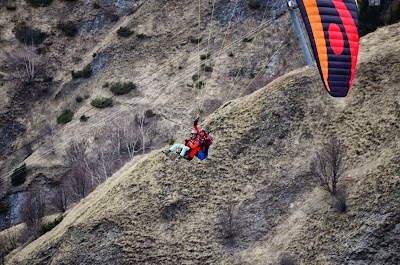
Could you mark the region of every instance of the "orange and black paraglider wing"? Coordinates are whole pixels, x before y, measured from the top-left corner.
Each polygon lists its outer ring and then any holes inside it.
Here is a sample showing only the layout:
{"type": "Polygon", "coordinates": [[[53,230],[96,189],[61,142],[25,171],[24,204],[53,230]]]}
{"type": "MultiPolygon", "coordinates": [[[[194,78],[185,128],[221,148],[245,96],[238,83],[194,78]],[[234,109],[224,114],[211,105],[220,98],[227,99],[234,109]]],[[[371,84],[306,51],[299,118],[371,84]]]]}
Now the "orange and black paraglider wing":
{"type": "Polygon", "coordinates": [[[310,41],[322,80],[328,92],[331,96],[340,97],[346,96],[351,88],[356,66],[359,46],[358,23],[358,11],[357,6],[354,0],[297,0],[300,11],[309,36],[310,41]]]}

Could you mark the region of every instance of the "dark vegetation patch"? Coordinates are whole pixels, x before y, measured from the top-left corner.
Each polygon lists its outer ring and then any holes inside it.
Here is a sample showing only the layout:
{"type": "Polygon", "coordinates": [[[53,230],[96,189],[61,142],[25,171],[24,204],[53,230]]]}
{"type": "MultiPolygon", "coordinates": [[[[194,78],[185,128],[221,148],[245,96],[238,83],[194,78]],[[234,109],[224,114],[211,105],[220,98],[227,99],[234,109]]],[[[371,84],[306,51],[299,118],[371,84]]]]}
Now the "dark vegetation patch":
{"type": "Polygon", "coordinates": [[[205,54],[202,54],[200,57],[201,60],[209,59],[208,58],[212,55],[209,53],[205,54]]]}
{"type": "Polygon", "coordinates": [[[15,11],[17,7],[16,6],[15,4],[7,4],[6,7],[7,10],[11,11],[15,11]]]}
{"type": "Polygon", "coordinates": [[[200,37],[192,37],[190,40],[191,43],[197,44],[201,42],[202,40],[202,38],[200,37]]]}
{"type": "Polygon", "coordinates": [[[50,231],[63,220],[64,216],[61,216],[55,219],[51,222],[44,224],[42,224],[38,232],[38,235],[41,236],[50,231]]]}
{"type": "Polygon", "coordinates": [[[194,82],[198,80],[199,78],[199,74],[194,74],[192,77],[192,79],[194,82]]]}
{"type": "Polygon", "coordinates": [[[60,21],[57,25],[57,28],[64,32],[67,36],[72,37],[76,35],[78,31],[78,29],[76,25],[71,21],[63,22],[60,21]]]}
{"type": "Polygon", "coordinates": [[[73,119],[74,113],[74,112],[69,109],[65,109],[67,110],[64,110],[62,114],[57,117],[57,123],[60,124],[65,124],[69,122],[73,119]]]}
{"type": "Polygon", "coordinates": [[[84,78],[89,78],[92,74],[92,69],[89,64],[88,66],[87,66],[82,70],[78,71],[74,71],[74,69],[71,73],[71,74],[73,78],[73,79],[84,78]]]}
{"type": "Polygon", "coordinates": [[[8,212],[9,208],[9,204],[4,202],[0,202],[0,214],[2,214],[8,212]]]}
{"type": "Polygon", "coordinates": [[[84,115],[83,114],[80,118],[81,123],[82,122],[86,122],[89,118],[88,116],[84,115]]]}
{"type": "Polygon", "coordinates": [[[118,82],[114,84],[113,84],[110,89],[113,94],[116,95],[121,95],[126,94],[130,92],[135,89],[136,89],[136,85],[131,82],[122,83],[118,82]]]}
{"type": "Polygon", "coordinates": [[[122,37],[126,37],[125,38],[130,36],[135,32],[130,29],[126,27],[121,27],[117,30],[117,34],[122,37]]]}
{"type": "Polygon", "coordinates": [[[212,72],[213,70],[212,66],[208,66],[204,64],[201,65],[201,66],[204,71],[207,72],[212,72]]]}
{"type": "Polygon", "coordinates": [[[24,164],[14,170],[11,176],[11,181],[13,186],[18,186],[24,183],[26,179],[27,174],[27,170],[25,162],[24,164]]]}
{"type": "Polygon", "coordinates": [[[94,107],[98,108],[102,108],[111,107],[113,103],[113,102],[112,98],[97,98],[93,100],[92,99],[91,105],[94,107]]]}
{"type": "Polygon", "coordinates": [[[198,81],[196,84],[196,88],[200,89],[204,87],[205,83],[202,81],[198,81]]]}
{"type": "Polygon", "coordinates": [[[248,3],[248,7],[251,9],[258,9],[260,6],[260,4],[258,0],[250,0],[248,3]]]}
{"type": "Polygon", "coordinates": [[[150,118],[156,115],[152,109],[149,109],[145,111],[145,117],[150,118]]]}
{"type": "Polygon", "coordinates": [[[17,39],[22,43],[26,45],[32,45],[30,44],[38,45],[40,44],[46,39],[47,35],[46,33],[39,31],[41,30],[34,29],[30,27],[25,23],[27,22],[21,22],[14,27],[13,31],[15,35],[16,39],[17,39]]]}
{"type": "Polygon", "coordinates": [[[25,0],[27,3],[34,7],[45,7],[49,6],[52,2],[54,0],[25,0]]]}

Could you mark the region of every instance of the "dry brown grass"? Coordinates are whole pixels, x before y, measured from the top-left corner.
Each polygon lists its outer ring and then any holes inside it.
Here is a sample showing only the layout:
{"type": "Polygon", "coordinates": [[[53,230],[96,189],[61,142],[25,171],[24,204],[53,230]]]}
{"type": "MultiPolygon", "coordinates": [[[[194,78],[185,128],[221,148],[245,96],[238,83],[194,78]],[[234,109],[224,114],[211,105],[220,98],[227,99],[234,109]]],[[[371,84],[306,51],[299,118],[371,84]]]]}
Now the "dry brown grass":
{"type": "MultiPolygon", "coordinates": [[[[293,71],[272,83],[269,88],[282,82],[289,83],[265,98],[265,90],[258,91],[232,103],[208,116],[203,125],[210,125],[227,111],[232,113],[254,99],[263,98],[259,102],[225,123],[223,128],[213,134],[215,141],[208,160],[177,163],[170,161],[158,150],[134,159],[73,208],[59,225],[32,243],[8,256],[8,263],[26,264],[59,263],[124,264],[151,263],[174,264],[182,263],[275,264],[283,252],[291,253],[301,264],[333,264],[344,261],[346,255],[353,259],[396,263],[396,249],[387,248],[388,242],[395,237],[395,221],[398,216],[400,181],[398,173],[400,156],[398,147],[400,131],[398,110],[399,94],[397,87],[400,72],[398,60],[400,35],[398,24],[377,31],[362,39],[359,63],[353,89],[345,99],[330,98],[323,90],[318,72],[315,67],[293,71]],[[350,149],[347,159],[351,169],[342,178],[349,193],[347,214],[338,214],[329,207],[328,199],[322,191],[308,186],[309,158],[325,140],[334,134],[350,149]],[[238,227],[235,244],[225,245],[220,243],[216,230],[219,209],[232,201],[236,202],[238,227]],[[177,202],[184,206],[168,220],[162,217],[165,208],[177,202]],[[382,248],[390,253],[386,260],[382,256],[365,253],[368,248],[382,248]],[[298,76],[308,76],[294,81],[298,76]]],[[[186,111],[188,107],[174,106],[164,112],[160,109],[171,102],[170,95],[175,95],[181,101],[191,94],[178,86],[163,90],[165,97],[159,97],[155,89],[143,85],[142,100],[158,113],[164,113],[169,121],[161,124],[168,129],[175,121],[178,134],[187,129],[192,113],[186,111]]],[[[140,60],[131,68],[132,57],[125,61],[117,60],[87,87],[102,96],[104,91],[94,89],[109,80],[117,72],[126,77],[136,74],[136,69],[149,73],[160,61],[156,58],[140,60]]],[[[154,28],[155,21],[147,21],[137,26],[138,31],[154,36],[168,30],[166,23],[154,28]]],[[[108,37],[103,51],[116,50],[113,58],[127,58],[117,42],[108,37]]],[[[32,157],[31,163],[37,165],[56,163],[58,159],[34,162],[32,157]]],[[[133,20],[125,19],[120,24],[131,26],[133,20]]],[[[166,35],[157,40],[167,44],[166,35]]],[[[209,97],[216,97],[219,90],[214,90],[209,97]]],[[[221,79],[215,87],[228,80],[221,79]]],[[[195,12],[187,7],[188,14],[195,12]]],[[[61,139],[65,140],[67,134],[62,134],[61,139]]],[[[392,240],[392,247],[399,243],[392,240]]]]}

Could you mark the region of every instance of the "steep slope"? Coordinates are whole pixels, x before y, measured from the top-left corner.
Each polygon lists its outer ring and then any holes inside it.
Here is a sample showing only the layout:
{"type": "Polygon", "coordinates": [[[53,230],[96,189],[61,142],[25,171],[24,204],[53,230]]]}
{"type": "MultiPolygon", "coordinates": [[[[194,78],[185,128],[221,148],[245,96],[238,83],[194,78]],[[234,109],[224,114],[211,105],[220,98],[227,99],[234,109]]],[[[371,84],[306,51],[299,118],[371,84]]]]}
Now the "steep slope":
{"type": "Polygon", "coordinates": [[[313,67],[294,71],[277,80],[271,85],[244,98],[226,105],[208,117],[204,124],[209,126],[221,117],[225,124],[213,134],[215,141],[208,160],[174,163],[158,151],[137,158],[123,168],[72,209],[57,227],[24,248],[16,250],[8,256],[8,264],[139,264],[274,264],[283,252],[288,252],[302,264],[399,264],[400,184],[400,130],[399,93],[397,87],[400,77],[399,43],[400,28],[398,24],[377,30],[362,39],[359,63],[353,89],[347,99],[331,98],[323,91],[317,69],[313,67]],[[346,160],[349,169],[340,185],[347,188],[349,209],[346,213],[338,214],[328,205],[329,197],[310,180],[309,165],[312,156],[325,140],[337,136],[348,149],[346,160]],[[226,231],[227,225],[222,217],[229,205],[233,205],[233,240],[226,240],[221,232],[226,231]],[[234,114],[249,102],[253,104],[232,118],[234,114]]]}
{"type": "MultiPolygon", "coordinates": [[[[87,139],[93,143],[96,132],[102,131],[109,121],[119,118],[134,120],[136,115],[150,109],[157,115],[151,119],[157,122],[158,131],[146,145],[152,148],[158,148],[172,138],[182,137],[190,120],[194,116],[199,92],[191,77],[198,72],[199,56],[207,52],[212,53],[206,65],[218,66],[212,80],[210,71],[204,74],[206,85],[210,85],[201,115],[205,117],[222,104],[228,90],[233,86],[231,97],[235,98],[254,77],[280,46],[295,36],[287,15],[277,16],[286,4],[281,1],[269,1],[256,9],[249,8],[246,1],[240,0],[235,2],[222,0],[216,1],[214,10],[208,2],[202,0],[199,13],[197,1],[135,1],[131,0],[115,1],[104,0],[98,1],[100,8],[95,8],[92,2],[78,1],[53,1],[49,7],[32,8],[23,0],[14,2],[17,8],[15,12],[2,8],[0,14],[1,40],[6,48],[1,50],[0,56],[2,60],[6,52],[20,47],[12,29],[19,23],[25,21],[29,25],[48,34],[46,42],[37,47],[45,51],[41,56],[47,63],[46,74],[53,77],[53,82],[45,82],[41,79],[31,87],[19,86],[10,76],[10,71],[4,73],[4,103],[0,107],[0,128],[5,146],[1,145],[0,173],[4,178],[0,191],[0,196],[25,190],[34,181],[60,180],[65,174],[63,157],[65,149],[72,140],[87,139]],[[136,91],[127,95],[114,97],[113,107],[100,110],[91,106],[90,101],[97,97],[112,97],[110,87],[113,83],[130,81],[138,85],[136,91]],[[12,187],[7,174],[22,162],[26,162],[29,169],[27,181],[24,186],[17,188],[12,187]],[[70,38],[57,28],[58,22],[67,20],[74,22],[78,27],[78,35],[70,38]],[[83,69],[87,64],[93,68],[93,75],[87,79],[73,79],[70,71],[83,69]],[[75,112],[73,121],[63,125],[56,124],[56,119],[66,108],[75,112]],[[121,27],[130,28],[134,33],[129,38],[118,37],[117,30],[121,27]],[[269,22],[263,25],[256,39],[255,35],[264,15],[268,15],[269,22]],[[86,95],[91,97],[79,103],[74,98],[86,95]],[[86,123],[79,120],[82,114],[90,118],[86,123]],[[226,43],[225,50],[218,59],[219,51],[226,43]],[[236,79],[236,74],[245,58],[242,69],[236,79]],[[196,43],[200,31],[200,48],[196,43]],[[38,180],[39,174],[47,177],[38,180]],[[200,26],[197,20],[200,12],[200,26]],[[51,142],[57,143],[53,148],[51,142]],[[250,42],[255,39],[254,45],[250,42]]],[[[253,92],[284,72],[304,65],[303,54],[291,52],[299,48],[298,42],[292,42],[275,56],[261,76],[244,94],[253,92]]]]}

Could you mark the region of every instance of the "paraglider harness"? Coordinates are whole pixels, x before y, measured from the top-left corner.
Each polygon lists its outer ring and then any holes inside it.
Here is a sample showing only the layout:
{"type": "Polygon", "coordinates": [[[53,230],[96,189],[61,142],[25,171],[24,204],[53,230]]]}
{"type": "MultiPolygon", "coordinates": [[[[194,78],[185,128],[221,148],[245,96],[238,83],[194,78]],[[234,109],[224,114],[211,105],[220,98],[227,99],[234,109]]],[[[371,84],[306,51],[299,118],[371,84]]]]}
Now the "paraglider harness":
{"type": "MultiPolygon", "coordinates": [[[[199,143],[202,145],[200,145],[201,149],[194,155],[197,157],[201,160],[207,159],[208,157],[209,148],[213,141],[213,138],[208,134],[212,132],[211,131],[207,132],[203,131],[205,132],[204,141],[199,143]],[[207,143],[210,142],[211,142],[211,144],[207,143]]],[[[194,126],[197,132],[199,132],[197,126],[198,121],[199,117],[197,117],[194,122],[194,126]]],[[[191,149],[187,151],[185,155],[189,155],[189,153],[193,150],[191,149]]],[[[198,135],[199,139],[200,142],[200,135],[198,135]]]]}
{"type": "MultiPolygon", "coordinates": [[[[205,147],[204,147],[197,152],[195,156],[199,158],[201,160],[207,159],[208,157],[208,153],[210,146],[210,144],[205,144],[205,147]]],[[[193,149],[189,149],[185,154],[185,155],[189,155],[189,154],[192,150],[193,149]]],[[[207,132],[207,134],[211,140],[212,142],[213,140],[213,139],[207,132]]]]}

